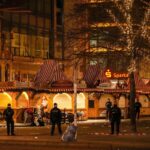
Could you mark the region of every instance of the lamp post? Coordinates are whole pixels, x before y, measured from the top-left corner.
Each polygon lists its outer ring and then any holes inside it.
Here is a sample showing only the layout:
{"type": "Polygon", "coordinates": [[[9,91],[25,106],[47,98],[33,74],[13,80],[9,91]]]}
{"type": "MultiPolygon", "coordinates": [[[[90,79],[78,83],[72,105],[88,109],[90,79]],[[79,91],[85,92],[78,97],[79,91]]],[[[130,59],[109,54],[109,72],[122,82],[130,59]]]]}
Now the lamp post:
{"type": "Polygon", "coordinates": [[[74,125],[77,126],[77,64],[78,63],[74,62],[74,66],[73,70],[74,68],[73,73],[73,79],[74,83],[73,81],[74,96],[74,125]]]}

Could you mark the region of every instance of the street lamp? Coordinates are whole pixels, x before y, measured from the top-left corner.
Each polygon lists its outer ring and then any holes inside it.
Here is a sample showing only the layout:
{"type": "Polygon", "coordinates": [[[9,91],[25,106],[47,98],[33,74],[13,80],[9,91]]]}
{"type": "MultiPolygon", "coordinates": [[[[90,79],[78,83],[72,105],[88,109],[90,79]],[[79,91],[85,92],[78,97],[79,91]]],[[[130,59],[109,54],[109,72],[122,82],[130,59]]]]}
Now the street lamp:
{"type": "Polygon", "coordinates": [[[74,125],[77,126],[77,64],[78,63],[74,62],[74,66],[73,75],[73,83],[74,97],[74,125]]]}

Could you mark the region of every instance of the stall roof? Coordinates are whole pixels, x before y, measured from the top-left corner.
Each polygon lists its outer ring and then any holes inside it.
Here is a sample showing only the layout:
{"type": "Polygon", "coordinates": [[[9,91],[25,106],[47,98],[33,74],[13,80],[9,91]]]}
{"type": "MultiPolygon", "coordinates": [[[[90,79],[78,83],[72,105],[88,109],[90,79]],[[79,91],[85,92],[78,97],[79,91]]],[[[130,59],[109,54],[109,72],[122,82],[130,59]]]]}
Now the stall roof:
{"type": "Polygon", "coordinates": [[[100,68],[99,64],[94,64],[96,65],[89,65],[86,71],[85,71],[83,79],[84,79],[88,87],[93,87],[95,82],[96,81],[98,76],[100,72],[100,68]]]}
{"type": "Polygon", "coordinates": [[[35,77],[34,84],[35,82],[35,86],[40,86],[44,84],[47,85],[52,83],[58,80],[67,80],[67,78],[57,62],[54,60],[46,60],[43,64],[40,69],[37,73],[35,77]]]}
{"type": "MultiPolygon", "coordinates": [[[[150,86],[148,84],[144,84],[143,79],[142,81],[142,77],[141,79],[136,71],[134,74],[135,83],[136,89],[141,90],[149,90],[150,92],[150,86]]],[[[130,84],[129,83],[127,88],[129,89],[130,88],[130,84]]]]}
{"type": "Polygon", "coordinates": [[[102,70],[97,77],[97,80],[100,80],[100,84],[103,83],[110,82],[110,79],[106,77],[105,72],[105,70],[102,70]]]}

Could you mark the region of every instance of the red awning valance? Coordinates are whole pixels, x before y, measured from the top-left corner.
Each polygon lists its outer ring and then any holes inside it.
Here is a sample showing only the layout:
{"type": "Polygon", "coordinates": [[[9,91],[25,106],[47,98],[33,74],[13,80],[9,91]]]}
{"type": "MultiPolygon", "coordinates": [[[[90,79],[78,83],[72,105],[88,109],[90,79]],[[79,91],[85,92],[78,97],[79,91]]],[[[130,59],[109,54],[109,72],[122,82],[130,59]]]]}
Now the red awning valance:
{"type": "Polygon", "coordinates": [[[52,83],[58,80],[67,80],[67,79],[64,73],[57,62],[54,60],[49,60],[45,61],[36,75],[35,80],[34,79],[35,86],[39,86],[44,84],[47,85],[52,83]]]}
{"type": "Polygon", "coordinates": [[[86,71],[85,71],[83,79],[84,79],[88,87],[93,87],[95,82],[96,81],[98,76],[100,72],[100,68],[99,64],[94,64],[96,65],[89,65],[86,71]]]}

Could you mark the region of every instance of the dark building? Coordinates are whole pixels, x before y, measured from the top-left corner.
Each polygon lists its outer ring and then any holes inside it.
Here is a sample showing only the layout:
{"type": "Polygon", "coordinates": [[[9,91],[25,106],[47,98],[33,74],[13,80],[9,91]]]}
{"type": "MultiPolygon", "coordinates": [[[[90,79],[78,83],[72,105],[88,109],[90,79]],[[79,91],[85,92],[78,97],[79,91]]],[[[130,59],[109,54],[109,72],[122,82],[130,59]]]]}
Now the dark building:
{"type": "Polygon", "coordinates": [[[62,36],[63,30],[63,0],[5,0],[0,1],[0,57],[2,61],[0,63],[0,81],[29,80],[33,80],[34,76],[44,59],[63,59],[63,34],[62,36]]]}
{"type": "MultiPolygon", "coordinates": [[[[124,19],[114,5],[112,1],[92,0],[19,0],[2,0],[0,3],[0,57],[2,61],[0,63],[0,81],[28,80],[32,80],[44,59],[52,59],[63,60],[73,49],[80,50],[88,50],[89,53],[93,52],[97,57],[94,59],[90,57],[88,63],[95,63],[97,60],[101,65],[102,69],[109,68],[115,71],[126,71],[130,61],[125,48],[127,43],[121,38],[122,34],[118,26],[109,15],[108,10],[113,10],[123,26],[124,24],[124,19]],[[76,9],[76,15],[71,17],[68,21],[67,15],[74,9],[75,4],[79,4],[79,9],[76,9]],[[82,28],[82,32],[76,32],[76,25],[78,25],[82,28]],[[87,37],[86,42],[81,40],[81,37],[87,37]],[[67,39],[65,35],[69,33],[69,39],[67,39]],[[90,25],[87,29],[85,25],[90,25]],[[72,42],[73,39],[76,42],[72,42]],[[76,24],[74,24],[76,20],[76,24]]],[[[143,76],[149,77],[149,73],[142,72],[143,76]]],[[[140,55],[139,59],[140,63],[144,64],[143,60],[140,55]]],[[[80,68],[82,73],[84,70],[84,63],[80,68]]],[[[142,70],[139,63],[139,69],[142,70]]],[[[70,71],[66,72],[71,75],[70,71]]],[[[150,61],[146,57],[146,61],[150,61]]],[[[138,19],[138,16],[134,17],[138,19]]],[[[77,29],[81,29],[77,27],[77,29]]]]}
{"type": "MultiPolygon", "coordinates": [[[[127,72],[127,69],[130,63],[131,56],[131,52],[132,48],[128,48],[128,40],[127,33],[126,29],[128,28],[127,18],[115,3],[115,2],[123,6],[124,1],[117,1],[95,0],[82,0],[78,1],[78,5],[74,6],[71,13],[72,20],[76,20],[73,27],[67,32],[69,33],[67,41],[70,40],[70,48],[72,45],[80,51],[81,57],[83,56],[87,58],[88,63],[100,63],[102,69],[109,68],[114,71],[121,72],[127,72]],[[74,46],[73,43],[73,39],[75,39],[74,46]]],[[[147,1],[141,1],[135,0],[133,4],[131,16],[132,21],[133,33],[128,33],[136,36],[133,42],[134,42],[133,49],[135,49],[134,54],[136,55],[137,63],[137,70],[141,76],[149,78],[150,73],[147,71],[143,71],[143,67],[144,61],[146,65],[150,55],[149,50],[149,44],[148,39],[141,37],[141,34],[136,33],[141,33],[140,29],[138,32],[138,26],[141,26],[143,19],[146,14],[146,9],[148,6],[147,1]]],[[[147,64],[145,70],[150,70],[147,64]]],[[[149,26],[147,32],[145,32],[149,34],[149,26]]],[[[146,24],[148,27],[148,20],[146,24]]]]}

